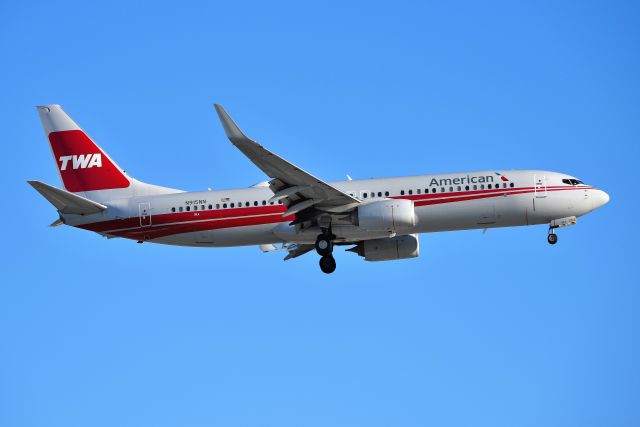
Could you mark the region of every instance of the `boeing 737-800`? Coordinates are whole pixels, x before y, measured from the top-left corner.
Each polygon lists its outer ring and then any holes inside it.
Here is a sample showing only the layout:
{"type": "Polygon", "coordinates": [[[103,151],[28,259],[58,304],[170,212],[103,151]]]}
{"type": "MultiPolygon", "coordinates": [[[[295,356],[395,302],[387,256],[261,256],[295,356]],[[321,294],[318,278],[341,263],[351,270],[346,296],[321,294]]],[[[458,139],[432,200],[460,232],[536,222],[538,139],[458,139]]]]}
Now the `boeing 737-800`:
{"type": "Polygon", "coordinates": [[[337,266],[332,252],[335,245],[350,245],[349,250],[369,261],[395,260],[419,256],[419,233],[543,224],[549,225],[547,238],[550,245],[557,242],[556,228],[575,224],[577,219],[609,202],[608,194],[567,174],[537,170],[497,170],[375,179],[326,182],[297,167],[247,137],[219,104],[215,108],[227,136],[234,145],[269,177],[269,181],[247,188],[198,192],[188,192],[140,182],[127,174],[56,104],[37,107],[64,189],[36,181],[27,181],[59,211],[59,218],[51,226],[64,224],[92,231],[110,238],[121,237],[137,241],[186,246],[219,247],[258,245],[264,251],[285,250],[287,260],[314,250],[320,255],[320,269],[331,274],[337,266]]]}

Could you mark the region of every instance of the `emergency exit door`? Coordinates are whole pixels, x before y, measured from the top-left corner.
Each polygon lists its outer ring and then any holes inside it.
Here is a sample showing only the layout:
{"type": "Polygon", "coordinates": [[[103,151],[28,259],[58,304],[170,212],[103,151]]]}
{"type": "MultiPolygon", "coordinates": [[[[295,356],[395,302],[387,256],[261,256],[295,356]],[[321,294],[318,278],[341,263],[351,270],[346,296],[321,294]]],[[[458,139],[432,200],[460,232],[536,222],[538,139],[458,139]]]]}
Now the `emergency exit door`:
{"type": "Polygon", "coordinates": [[[547,180],[545,175],[542,176],[538,175],[534,175],[534,188],[535,198],[545,198],[547,195],[547,180]]]}
{"type": "Polygon", "coordinates": [[[152,225],[151,219],[150,204],[151,203],[146,202],[144,203],[139,203],[139,213],[140,223],[141,227],[148,227],[152,225]]]}

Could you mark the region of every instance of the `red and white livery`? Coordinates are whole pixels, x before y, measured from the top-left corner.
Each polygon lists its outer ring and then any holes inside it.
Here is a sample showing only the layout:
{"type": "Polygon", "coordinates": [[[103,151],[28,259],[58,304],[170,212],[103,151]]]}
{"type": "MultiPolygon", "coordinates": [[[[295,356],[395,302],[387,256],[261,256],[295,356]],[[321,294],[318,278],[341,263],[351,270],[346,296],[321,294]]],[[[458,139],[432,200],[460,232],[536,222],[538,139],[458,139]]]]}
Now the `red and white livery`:
{"type": "Polygon", "coordinates": [[[264,251],[284,250],[288,260],[314,250],[320,255],[320,266],[323,272],[332,273],[336,267],[332,249],[337,245],[350,245],[349,249],[370,262],[418,257],[419,252],[419,233],[548,224],[548,243],[557,243],[556,228],[575,224],[577,218],[605,205],[610,199],[605,192],[563,173],[535,170],[485,171],[332,182],[325,182],[292,164],[247,137],[219,104],[215,107],[227,136],[234,145],[271,179],[249,188],[195,192],[188,192],[144,183],[129,176],[56,104],[37,107],[64,189],[36,181],[27,181],[58,210],[60,218],[51,225],[64,224],[92,231],[108,237],[121,237],[138,241],[187,246],[210,247],[257,245],[264,251]]]}

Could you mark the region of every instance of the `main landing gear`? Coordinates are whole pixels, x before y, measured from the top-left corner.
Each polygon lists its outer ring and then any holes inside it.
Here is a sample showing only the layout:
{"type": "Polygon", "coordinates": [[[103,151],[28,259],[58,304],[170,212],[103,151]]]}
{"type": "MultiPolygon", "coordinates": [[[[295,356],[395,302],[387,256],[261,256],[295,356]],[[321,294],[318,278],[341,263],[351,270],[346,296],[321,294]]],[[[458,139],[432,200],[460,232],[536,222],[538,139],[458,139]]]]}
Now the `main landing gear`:
{"type": "Polygon", "coordinates": [[[555,233],[555,229],[554,227],[550,227],[548,233],[547,239],[549,244],[554,245],[557,243],[558,239],[558,235],[556,234],[555,233]]]}
{"type": "Polygon", "coordinates": [[[315,244],[315,248],[317,252],[321,257],[319,264],[322,272],[329,274],[334,272],[336,268],[336,262],[332,254],[333,248],[333,243],[332,239],[336,237],[331,234],[330,230],[323,230],[323,233],[318,236],[315,244]]]}

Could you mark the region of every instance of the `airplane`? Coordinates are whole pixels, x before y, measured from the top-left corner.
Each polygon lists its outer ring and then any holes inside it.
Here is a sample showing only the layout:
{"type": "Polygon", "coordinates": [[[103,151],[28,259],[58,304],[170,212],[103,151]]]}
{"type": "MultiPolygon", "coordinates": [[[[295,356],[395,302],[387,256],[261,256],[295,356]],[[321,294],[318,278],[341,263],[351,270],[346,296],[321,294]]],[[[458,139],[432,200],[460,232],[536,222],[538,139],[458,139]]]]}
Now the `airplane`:
{"type": "Polygon", "coordinates": [[[142,242],[195,247],[221,247],[259,245],[263,252],[286,251],[286,261],[315,250],[320,257],[320,270],[328,274],[335,271],[334,246],[344,246],[369,262],[416,258],[419,254],[419,233],[548,224],[547,241],[553,245],[559,240],[555,229],[576,224],[577,218],[603,206],[610,200],[608,194],[567,174],[538,170],[494,170],[373,179],[326,182],[294,165],[246,136],[220,105],[213,105],[228,139],[271,179],[248,188],[195,192],[189,192],[141,182],[125,173],[57,104],[36,107],[56,164],[64,189],[33,180],[27,182],[57,209],[60,217],[50,226],[66,225],[92,231],[108,238],[120,237],[142,242]]]}

